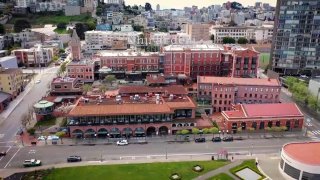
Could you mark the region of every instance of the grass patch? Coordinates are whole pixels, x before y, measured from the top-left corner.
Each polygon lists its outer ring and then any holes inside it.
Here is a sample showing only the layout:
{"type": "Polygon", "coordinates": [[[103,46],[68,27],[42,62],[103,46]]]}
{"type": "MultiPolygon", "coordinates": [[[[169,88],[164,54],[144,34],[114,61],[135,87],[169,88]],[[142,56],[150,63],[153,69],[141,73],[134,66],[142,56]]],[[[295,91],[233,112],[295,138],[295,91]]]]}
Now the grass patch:
{"type": "Polygon", "coordinates": [[[68,31],[65,29],[61,29],[57,28],[53,31],[59,34],[68,34],[68,31]]]}
{"type": "Polygon", "coordinates": [[[268,65],[270,60],[270,53],[261,53],[260,55],[260,59],[259,66],[261,69],[265,69],[268,65]]]}
{"type": "Polygon", "coordinates": [[[28,17],[14,17],[7,23],[10,24],[14,24],[15,21],[19,19],[24,19],[30,22],[31,24],[36,25],[53,24],[64,23],[68,24],[71,22],[84,22],[82,23],[90,22],[94,22],[94,20],[91,16],[90,14],[85,14],[73,16],[55,15],[45,15],[29,14],[28,17]]]}
{"type": "Polygon", "coordinates": [[[260,180],[261,178],[261,180],[265,178],[265,177],[258,169],[255,163],[255,160],[245,160],[247,161],[243,161],[243,163],[230,169],[230,172],[239,178],[242,179],[242,178],[236,175],[236,171],[237,172],[243,169],[248,168],[252,170],[261,176],[260,180]]]}
{"type": "Polygon", "coordinates": [[[37,121],[37,123],[35,125],[35,127],[41,127],[39,126],[43,127],[52,126],[56,124],[56,118],[51,116],[49,116],[42,119],[43,120],[37,121]]]}
{"type": "Polygon", "coordinates": [[[209,180],[235,180],[227,174],[223,173],[221,173],[208,179],[209,180]]]}
{"type": "Polygon", "coordinates": [[[228,161],[193,161],[189,162],[183,162],[161,163],[132,164],[113,165],[93,166],[75,167],[54,169],[49,175],[44,178],[45,180],[60,179],[67,179],[88,180],[86,179],[95,180],[99,180],[108,177],[107,179],[110,180],[133,179],[138,180],[161,180],[168,179],[174,173],[178,173],[181,177],[181,179],[192,179],[200,175],[212,170],[216,169],[229,163],[228,161]],[[199,173],[192,170],[192,167],[197,164],[205,168],[203,171],[199,173]]]}

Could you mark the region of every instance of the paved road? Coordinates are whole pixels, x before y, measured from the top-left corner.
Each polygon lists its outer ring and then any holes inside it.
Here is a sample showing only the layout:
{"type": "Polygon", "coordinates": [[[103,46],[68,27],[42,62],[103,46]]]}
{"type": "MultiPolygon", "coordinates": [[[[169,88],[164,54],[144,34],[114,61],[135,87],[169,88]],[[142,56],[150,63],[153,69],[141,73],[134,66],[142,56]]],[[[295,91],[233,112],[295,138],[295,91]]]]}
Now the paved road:
{"type": "Polygon", "coordinates": [[[27,147],[7,146],[7,147],[0,146],[0,150],[8,150],[8,155],[0,160],[0,168],[17,168],[21,167],[22,162],[26,159],[36,158],[42,160],[43,164],[47,165],[54,164],[65,163],[68,156],[73,155],[80,155],[84,161],[98,161],[102,159],[105,160],[136,159],[158,157],[164,157],[167,151],[168,158],[179,156],[195,156],[208,155],[208,153],[218,153],[220,150],[225,149],[230,153],[236,153],[249,155],[250,154],[260,154],[279,153],[283,144],[293,141],[302,141],[309,140],[304,137],[297,138],[284,138],[262,139],[249,139],[241,141],[228,142],[214,143],[209,141],[205,143],[199,143],[197,144],[193,142],[187,143],[176,143],[156,142],[142,145],[138,144],[129,144],[128,146],[104,145],[87,146],[81,145],[77,146],[61,145],[56,146],[54,145],[27,147]]]}
{"type": "Polygon", "coordinates": [[[15,141],[15,137],[16,133],[21,126],[21,120],[23,115],[27,112],[29,107],[30,107],[36,102],[42,98],[46,93],[48,89],[48,85],[56,75],[56,71],[57,71],[59,67],[49,67],[51,68],[46,68],[42,73],[36,76],[35,80],[41,79],[41,82],[37,84],[33,81],[30,85],[31,85],[31,90],[23,97],[19,97],[17,98],[21,98],[21,102],[16,106],[14,107],[10,107],[12,111],[6,119],[4,119],[0,125],[0,142],[2,145],[8,143],[10,143],[10,141],[15,141]]]}

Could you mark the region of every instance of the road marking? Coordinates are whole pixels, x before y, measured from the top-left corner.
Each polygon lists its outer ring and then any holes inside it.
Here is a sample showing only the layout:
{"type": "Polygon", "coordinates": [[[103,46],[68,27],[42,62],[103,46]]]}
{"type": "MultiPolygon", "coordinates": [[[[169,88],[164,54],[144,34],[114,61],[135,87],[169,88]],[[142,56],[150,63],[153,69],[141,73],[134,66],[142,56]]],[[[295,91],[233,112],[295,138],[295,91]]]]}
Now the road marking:
{"type": "Polygon", "coordinates": [[[30,149],[28,153],[31,154],[35,154],[36,152],[36,150],[32,149],[31,150],[30,149]]]}
{"type": "MultiPolygon", "coordinates": [[[[12,147],[11,145],[8,150],[5,152],[8,153],[12,147]]],[[[0,159],[0,162],[4,157],[3,155],[0,159]]]]}
{"type": "Polygon", "coordinates": [[[18,150],[11,158],[4,167],[4,169],[5,169],[16,155],[20,150],[21,148],[18,149],[18,150]]]}

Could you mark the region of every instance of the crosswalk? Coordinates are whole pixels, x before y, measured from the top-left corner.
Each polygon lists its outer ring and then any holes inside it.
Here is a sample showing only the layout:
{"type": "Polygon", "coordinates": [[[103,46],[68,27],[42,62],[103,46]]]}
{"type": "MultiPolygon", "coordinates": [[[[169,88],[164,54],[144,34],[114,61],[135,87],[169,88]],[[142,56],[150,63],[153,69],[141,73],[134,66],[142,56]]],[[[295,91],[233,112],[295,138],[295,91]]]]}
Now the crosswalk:
{"type": "Polygon", "coordinates": [[[312,127],[313,126],[312,123],[306,123],[307,128],[308,127],[312,127]]]}
{"type": "Polygon", "coordinates": [[[311,131],[308,131],[308,136],[314,141],[320,141],[320,130],[315,130],[311,131]]]}
{"type": "Polygon", "coordinates": [[[320,130],[314,130],[309,132],[312,134],[315,135],[320,135],[320,130]]]}

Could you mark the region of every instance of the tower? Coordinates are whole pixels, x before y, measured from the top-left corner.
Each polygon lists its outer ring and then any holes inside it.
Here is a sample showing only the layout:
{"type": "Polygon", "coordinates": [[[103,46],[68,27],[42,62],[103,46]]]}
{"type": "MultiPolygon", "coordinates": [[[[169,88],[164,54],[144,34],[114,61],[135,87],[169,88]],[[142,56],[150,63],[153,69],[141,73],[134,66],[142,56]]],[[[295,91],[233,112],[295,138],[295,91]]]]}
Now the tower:
{"type": "Polygon", "coordinates": [[[79,38],[75,29],[73,29],[73,33],[71,39],[70,43],[69,41],[69,46],[71,50],[71,56],[72,60],[80,60],[81,56],[81,45],[80,38],[79,38]]]}

